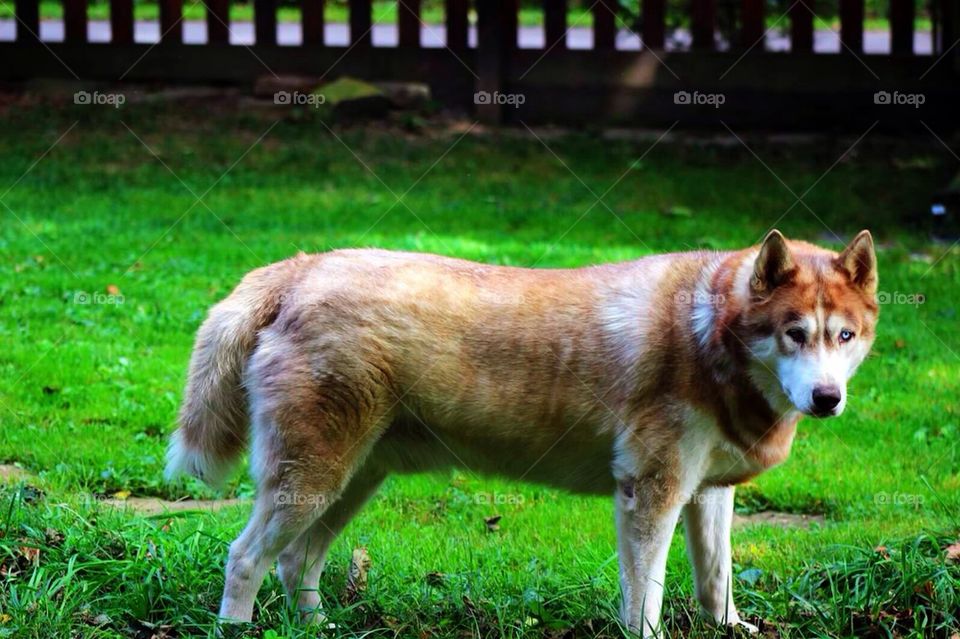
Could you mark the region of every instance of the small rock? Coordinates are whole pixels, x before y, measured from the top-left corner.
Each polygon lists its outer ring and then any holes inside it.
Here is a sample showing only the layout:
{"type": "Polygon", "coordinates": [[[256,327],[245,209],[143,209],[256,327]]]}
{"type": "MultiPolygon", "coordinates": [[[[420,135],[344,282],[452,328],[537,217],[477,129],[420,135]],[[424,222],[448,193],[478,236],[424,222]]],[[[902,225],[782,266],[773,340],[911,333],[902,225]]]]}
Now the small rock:
{"type": "Polygon", "coordinates": [[[414,110],[424,108],[432,98],[428,84],[407,82],[379,82],[374,84],[391,103],[393,107],[405,110],[414,110]]]}

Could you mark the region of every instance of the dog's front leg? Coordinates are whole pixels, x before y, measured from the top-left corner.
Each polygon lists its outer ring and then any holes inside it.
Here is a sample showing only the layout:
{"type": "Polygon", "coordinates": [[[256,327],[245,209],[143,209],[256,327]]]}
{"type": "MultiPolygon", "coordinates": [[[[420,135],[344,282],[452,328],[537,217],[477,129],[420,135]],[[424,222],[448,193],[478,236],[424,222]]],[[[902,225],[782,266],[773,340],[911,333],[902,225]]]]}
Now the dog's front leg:
{"type": "Polygon", "coordinates": [[[752,632],[758,632],[756,627],[741,620],[733,601],[732,588],[731,528],[734,502],[734,487],[708,487],[698,491],[683,509],[684,523],[688,554],[694,573],[696,597],[706,615],[717,625],[740,626],[752,632]]]}
{"type": "Polygon", "coordinates": [[[641,479],[628,478],[619,482],[616,500],[616,511],[622,604],[621,613],[623,622],[629,630],[646,638],[658,636],[667,556],[681,506],[674,483],[658,476],[641,479]]]}

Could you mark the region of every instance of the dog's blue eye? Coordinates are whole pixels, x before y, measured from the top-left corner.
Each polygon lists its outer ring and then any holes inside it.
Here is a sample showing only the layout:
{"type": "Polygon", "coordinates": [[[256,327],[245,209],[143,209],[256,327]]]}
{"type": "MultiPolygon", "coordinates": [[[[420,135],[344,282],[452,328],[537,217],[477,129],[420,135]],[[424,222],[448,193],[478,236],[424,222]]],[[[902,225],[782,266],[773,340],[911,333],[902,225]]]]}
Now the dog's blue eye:
{"type": "Polygon", "coordinates": [[[805,334],[803,330],[798,328],[793,328],[786,331],[786,335],[798,344],[803,344],[805,341],[805,334]]]}
{"type": "Polygon", "coordinates": [[[840,342],[843,343],[850,341],[854,336],[853,332],[846,329],[842,329],[839,335],[840,342]]]}

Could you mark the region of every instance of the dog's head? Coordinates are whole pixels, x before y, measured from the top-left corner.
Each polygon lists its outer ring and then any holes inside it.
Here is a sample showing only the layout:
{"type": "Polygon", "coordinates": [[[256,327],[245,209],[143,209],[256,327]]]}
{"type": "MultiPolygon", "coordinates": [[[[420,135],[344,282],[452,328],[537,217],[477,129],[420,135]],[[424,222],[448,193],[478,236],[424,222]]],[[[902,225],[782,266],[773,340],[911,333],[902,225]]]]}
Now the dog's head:
{"type": "Polygon", "coordinates": [[[744,315],[749,329],[746,338],[750,361],[749,374],[774,407],[784,413],[792,408],[805,414],[821,417],[839,415],[846,408],[847,382],[868,353],[874,340],[878,311],[876,297],[878,278],[873,240],[868,230],[861,231],[840,254],[801,242],[788,241],[775,229],[766,238],[753,259],[748,276],[749,303],[744,315]]]}

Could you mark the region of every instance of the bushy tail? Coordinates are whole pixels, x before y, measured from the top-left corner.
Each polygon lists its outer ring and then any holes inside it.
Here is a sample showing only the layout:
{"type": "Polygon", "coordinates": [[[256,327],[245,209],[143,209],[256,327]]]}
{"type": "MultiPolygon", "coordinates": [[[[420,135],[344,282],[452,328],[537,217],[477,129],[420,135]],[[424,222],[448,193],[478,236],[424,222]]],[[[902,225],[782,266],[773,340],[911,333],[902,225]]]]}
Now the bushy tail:
{"type": "Polygon", "coordinates": [[[182,474],[192,475],[212,486],[221,485],[246,446],[248,435],[247,397],[243,384],[244,367],[256,344],[258,331],[271,323],[279,310],[283,292],[289,284],[292,268],[306,256],[298,257],[250,272],[230,296],[213,308],[198,332],[191,359],[185,394],[179,415],[179,427],[172,435],[167,453],[166,478],[172,479],[182,474]]]}

